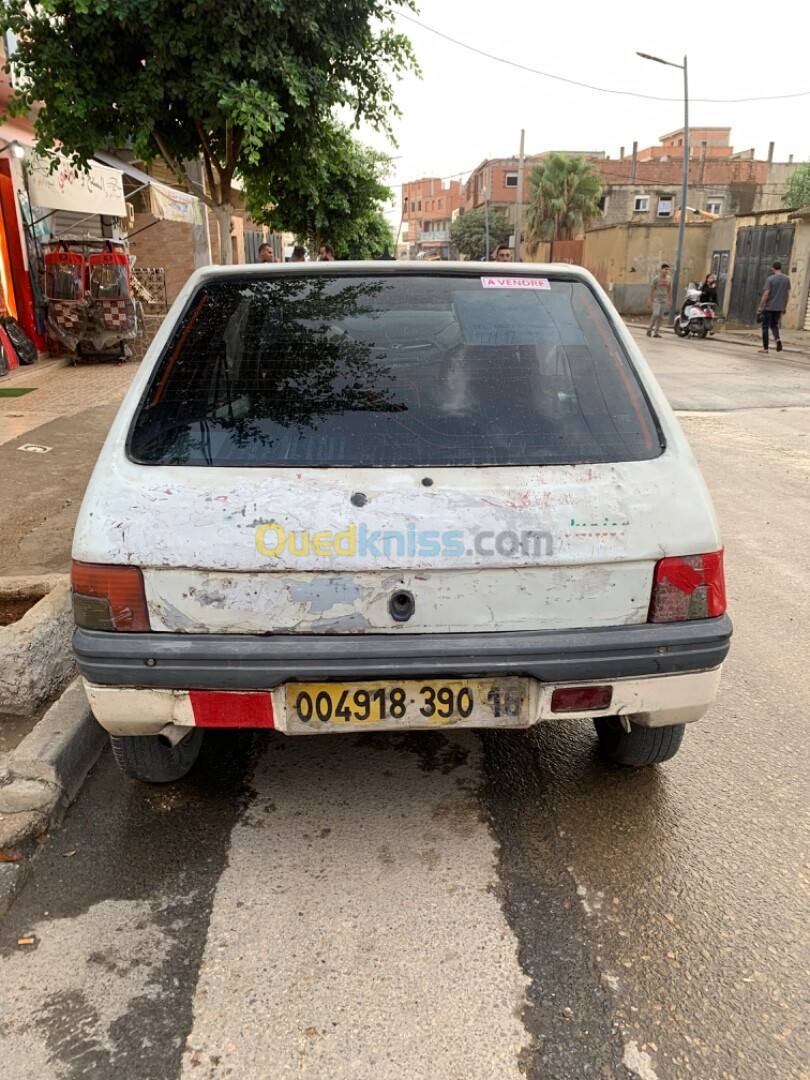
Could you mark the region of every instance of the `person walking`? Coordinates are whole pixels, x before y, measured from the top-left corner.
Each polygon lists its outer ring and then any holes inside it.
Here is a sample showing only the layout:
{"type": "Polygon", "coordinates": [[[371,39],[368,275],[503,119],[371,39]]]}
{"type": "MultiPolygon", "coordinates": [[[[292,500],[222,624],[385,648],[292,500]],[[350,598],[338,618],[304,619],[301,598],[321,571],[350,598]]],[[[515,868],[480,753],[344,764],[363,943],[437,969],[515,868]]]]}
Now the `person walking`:
{"type": "Polygon", "coordinates": [[[258,261],[261,263],[274,263],[276,261],[272,246],[269,243],[265,242],[258,247],[258,261]]]}
{"type": "Polygon", "coordinates": [[[661,337],[660,330],[663,314],[671,307],[671,281],[669,277],[669,264],[663,263],[658,274],[654,277],[649,290],[648,303],[651,307],[651,320],[646,333],[648,337],[653,336],[657,338],[661,337]]]}
{"type": "Polygon", "coordinates": [[[296,245],[293,249],[290,260],[290,262],[306,262],[306,249],[301,245],[296,245]]]}
{"type": "Polygon", "coordinates": [[[318,261],[335,261],[335,257],[334,250],[331,244],[324,243],[320,245],[319,252],[318,261]]]}
{"type": "Polygon", "coordinates": [[[776,352],[782,351],[782,342],[780,336],[780,320],[786,309],[788,301],[790,288],[790,279],[782,272],[781,262],[775,261],[772,265],[772,274],[767,277],[758,308],[758,319],[761,314],[763,347],[758,351],[766,355],[769,350],[769,337],[772,332],[776,345],[776,352]]]}

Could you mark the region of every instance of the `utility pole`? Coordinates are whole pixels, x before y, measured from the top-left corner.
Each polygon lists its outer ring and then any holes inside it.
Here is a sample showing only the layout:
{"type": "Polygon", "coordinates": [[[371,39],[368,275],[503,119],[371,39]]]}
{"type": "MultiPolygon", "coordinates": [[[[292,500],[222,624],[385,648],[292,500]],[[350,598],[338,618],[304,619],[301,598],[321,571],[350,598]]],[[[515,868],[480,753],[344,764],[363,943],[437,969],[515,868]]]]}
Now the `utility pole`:
{"type": "Polygon", "coordinates": [[[524,192],[525,130],[521,130],[520,142],[518,176],[517,181],[517,201],[515,217],[515,234],[514,257],[515,262],[522,261],[523,204],[524,192]]]}
{"type": "Polygon", "coordinates": [[[491,165],[488,165],[485,183],[485,231],[486,241],[485,260],[490,261],[490,228],[489,205],[490,191],[492,175],[491,165]]]}
{"type": "Polygon", "coordinates": [[[684,123],[682,189],[677,247],[673,285],[672,301],[668,321],[670,326],[674,325],[675,317],[679,304],[679,290],[683,253],[688,195],[688,184],[690,149],[688,97],[688,74],[687,55],[683,59],[683,64],[677,64],[649,54],[637,52],[640,57],[662,64],[683,70],[684,90],[684,123]]]}

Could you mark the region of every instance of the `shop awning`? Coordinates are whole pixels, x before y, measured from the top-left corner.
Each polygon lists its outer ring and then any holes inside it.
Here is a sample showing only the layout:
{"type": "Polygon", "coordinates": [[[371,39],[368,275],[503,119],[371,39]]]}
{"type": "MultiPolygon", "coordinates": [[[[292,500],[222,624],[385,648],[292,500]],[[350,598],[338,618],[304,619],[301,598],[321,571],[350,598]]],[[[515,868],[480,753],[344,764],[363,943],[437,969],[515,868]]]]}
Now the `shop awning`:
{"type": "Polygon", "coordinates": [[[105,152],[97,152],[95,158],[106,165],[119,170],[144,187],[148,186],[150,195],[150,207],[152,215],[158,219],[193,224],[199,219],[199,200],[194,196],[159,182],[130,163],[105,152]]]}
{"type": "Polygon", "coordinates": [[[72,166],[68,158],[60,156],[57,169],[51,169],[52,161],[30,153],[27,158],[29,168],[28,186],[31,203],[40,208],[69,211],[93,215],[102,215],[121,218],[127,215],[122,179],[119,171],[99,164],[90,163],[87,171],[72,166]]]}

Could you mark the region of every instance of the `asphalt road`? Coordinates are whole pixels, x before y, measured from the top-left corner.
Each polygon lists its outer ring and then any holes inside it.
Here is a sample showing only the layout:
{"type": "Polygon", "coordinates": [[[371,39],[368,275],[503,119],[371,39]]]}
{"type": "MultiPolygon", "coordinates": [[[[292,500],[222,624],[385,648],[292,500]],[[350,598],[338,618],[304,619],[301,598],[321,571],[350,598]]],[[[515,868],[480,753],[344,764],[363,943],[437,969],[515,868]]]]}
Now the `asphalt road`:
{"type": "Polygon", "coordinates": [[[714,342],[687,343],[666,338],[642,343],[682,419],[713,493],[724,531],[730,608],[736,632],[719,700],[706,719],[689,729],[679,756],[660,768],[628,773],[600,762],[587,724],[555,725],[525,733],[346,737],[327,740],[220,734],[209,737],[200,765],[187,782],[152,790],[123,782],[105,753],[59,832],[49,841],[28,885],[0,928],[0,1059],[6,1078],[329,1078],[628,1078],[647,1080],[809,1080],[808,786],[807,701],[810,436],[810,367],[714,342]]]}

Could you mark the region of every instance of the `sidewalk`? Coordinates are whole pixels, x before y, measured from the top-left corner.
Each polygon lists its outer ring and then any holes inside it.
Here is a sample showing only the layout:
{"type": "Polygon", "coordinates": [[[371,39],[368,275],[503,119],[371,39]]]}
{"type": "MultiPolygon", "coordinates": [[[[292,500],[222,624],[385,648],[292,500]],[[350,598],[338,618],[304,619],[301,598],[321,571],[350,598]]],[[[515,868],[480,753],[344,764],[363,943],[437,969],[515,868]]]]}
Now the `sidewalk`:
{"type": "Polygon", "coordinates": [[[102,444],[119,405],[138,368],[138,364],[83,363],[74,367],[63,359],[47,359],[12,371],[0,381],[0,474],[5,479],[0,492],[0,575],[21,575],[68,571],[72,534],[81,499],[102,444]],[[29,391],[19,396],[8,396],[3,392],[10,389],[29,391]],[[20,448],[33,444],[42,449],[28,452],[20,448]]]}

